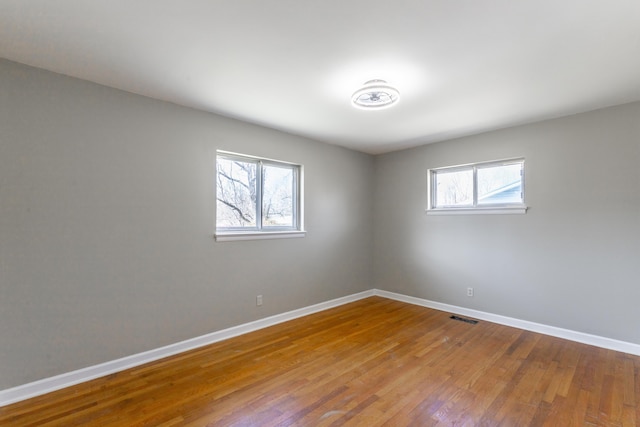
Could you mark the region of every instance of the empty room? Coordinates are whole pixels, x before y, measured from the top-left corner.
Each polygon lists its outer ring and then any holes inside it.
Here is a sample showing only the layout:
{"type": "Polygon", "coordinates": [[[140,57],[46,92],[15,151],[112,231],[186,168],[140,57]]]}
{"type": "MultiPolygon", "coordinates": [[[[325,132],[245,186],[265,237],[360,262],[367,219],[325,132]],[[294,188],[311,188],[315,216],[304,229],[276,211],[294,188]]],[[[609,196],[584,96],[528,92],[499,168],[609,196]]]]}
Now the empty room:
{"type": "Polygon", "coordinates": [[[636,0],[338,1],[215,0],[153,1],[3,0],[0,4],[0,426],[640,426],[640,2],[636,0]]]}

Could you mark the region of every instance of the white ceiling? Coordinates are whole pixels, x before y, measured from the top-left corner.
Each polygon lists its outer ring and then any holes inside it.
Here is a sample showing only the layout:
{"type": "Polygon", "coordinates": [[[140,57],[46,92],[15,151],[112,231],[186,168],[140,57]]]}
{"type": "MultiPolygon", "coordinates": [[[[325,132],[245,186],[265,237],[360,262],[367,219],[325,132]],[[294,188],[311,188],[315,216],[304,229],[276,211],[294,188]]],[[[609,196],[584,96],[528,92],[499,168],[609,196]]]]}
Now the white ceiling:
{"type": "Polygon", "coordinates": [[[513,125],[640,100],[640,0],[172,0],[1,0],[0,5],[0,57],[147,96],[229,116],[369,153],[380,153],[513,125]],[[367,112],[350,106],[350,95],[369,79],[385,79],[401,91],[401,101],[391,109],[367,112]]]}

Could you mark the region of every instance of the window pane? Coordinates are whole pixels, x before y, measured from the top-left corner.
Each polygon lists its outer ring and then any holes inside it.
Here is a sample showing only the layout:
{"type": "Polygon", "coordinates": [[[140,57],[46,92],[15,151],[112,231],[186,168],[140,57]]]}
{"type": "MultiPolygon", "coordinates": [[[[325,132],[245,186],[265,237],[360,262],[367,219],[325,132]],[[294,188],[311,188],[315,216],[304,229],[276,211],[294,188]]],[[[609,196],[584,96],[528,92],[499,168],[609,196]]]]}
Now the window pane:
{"type": "Polygon", "coordinates": [[[480,167],[477,169],[478,195],[478,205],[499,204],[519,204],[523,203],[522,194],[522,178],[521,173],[522,165],[519,163],[515,164],[503,165],[488,167],[480,167]]]}
{"type": "Polygon", "coordinates": [[[220,228],[235,228],[256,227],[256,206],[257,188],[256,183],[257,163],[217,157],[217,217],[216,226],[220,228]]]}
{"type": "Polygon", "coordinates": [[[263,221],[262,223],[263,227],[296,227],[294,214],[296,210],[294,205],[295,183],[295,176],[293,167],[282,167],[270,165],[263,165],[263,200],[262,209],[263,221]]]}
{"type": "Polygon", "coordinates": [[[434,174],[436,195],[435,206],[439,207],[452,206],[473,206],[473,169],[468,170],[449,171],[438,171],[434,174]]]}

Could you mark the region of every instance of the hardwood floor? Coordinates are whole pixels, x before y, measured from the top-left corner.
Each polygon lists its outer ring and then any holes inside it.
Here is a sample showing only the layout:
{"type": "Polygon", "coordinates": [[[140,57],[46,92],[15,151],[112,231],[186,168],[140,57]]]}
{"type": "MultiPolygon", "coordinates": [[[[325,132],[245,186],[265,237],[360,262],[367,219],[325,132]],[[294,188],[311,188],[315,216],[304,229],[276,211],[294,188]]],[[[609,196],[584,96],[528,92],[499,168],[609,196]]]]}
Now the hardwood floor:
{"type": "Polygon", "coordinates": [[[640,426],[640,357],[593,347],[483,321],[475,325],[449,319],[451,314],[377,297],[372,297],[59,391],[0,408],[1,426],[291,426],[380,426],[640,426]]]}

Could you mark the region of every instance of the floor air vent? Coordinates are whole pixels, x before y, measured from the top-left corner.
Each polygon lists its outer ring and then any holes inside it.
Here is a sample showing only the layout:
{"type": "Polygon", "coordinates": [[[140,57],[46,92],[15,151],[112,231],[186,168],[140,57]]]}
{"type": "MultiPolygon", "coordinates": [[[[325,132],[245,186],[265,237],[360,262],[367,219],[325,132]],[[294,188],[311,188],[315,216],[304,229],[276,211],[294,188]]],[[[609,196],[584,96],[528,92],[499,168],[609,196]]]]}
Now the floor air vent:
{"type": "Polygon", "coordinates": [[[457,316],[455,315],[453,315],[449,317],[454,320],[461,321],[467,323],[473,324],[477,324],[479,322],[476,320],[474,320],[457,316]]]}

